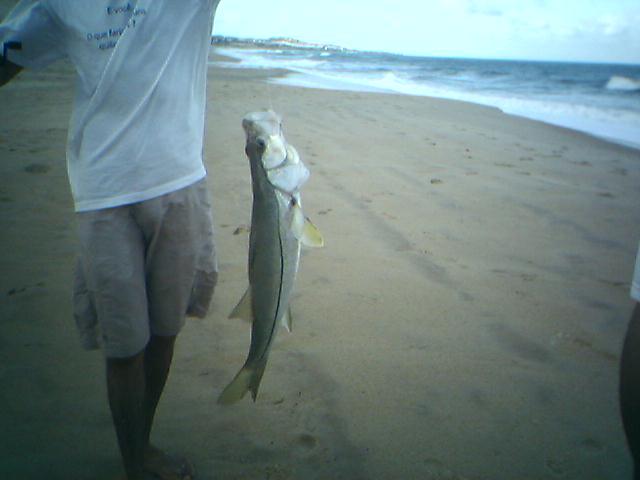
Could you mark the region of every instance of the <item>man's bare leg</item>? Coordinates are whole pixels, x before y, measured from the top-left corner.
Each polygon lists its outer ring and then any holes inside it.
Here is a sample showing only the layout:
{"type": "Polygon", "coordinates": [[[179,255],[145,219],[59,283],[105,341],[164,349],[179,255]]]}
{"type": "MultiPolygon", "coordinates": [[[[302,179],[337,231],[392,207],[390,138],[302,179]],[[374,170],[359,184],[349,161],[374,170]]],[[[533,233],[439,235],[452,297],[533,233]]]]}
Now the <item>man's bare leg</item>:
{"type": "Polygon", "coordinates": [[[173,356],[175,340],[175,336],[164,337],[153,335],[148,343],[144,353],[144,395],[143,410],[145,415],[144,436],[145,447],[149,447],[149,441],[155,412],[166,382],[173,356]]]}
{"type": "Polygon", "coordinates": [[[150,444],[149,440],[156,409],[167,379],[173,355],[175,336],[168,337],[152,336],[145,350],[134,356],[121,359],[107,359],[107,383],[110,406],[125,470],[128,480],[144,480],[151,473],[164,480],[186,480],[193,477],[193,469],[185,460],[172,458],[150,444]]]}
{"type": "Polygon", "coordinates": [[[140,352],[139,354],[125,358],[108,358],[106,363],[107,371],[107,386],[109,403],[120,449],[125,470],[128,480],[142,480],[144,476],[143,466],[144,446],[144,423],[143,404],[145,392],[144,365],[143,366],[144,353],[140,352]]]}
{"type": "Polygon", "coordinates": [[[145,350],[144,358],[145,391],[143,409],[145,421],[144,426],[144,468],[164,480],[186,480],[193,478],[193,468],[183,459],[170,457],[160,450],[152,446],[150,442],[150,434],[156,409],[167,379],[174,352],[175,336],[152,336],[145,350]]]}

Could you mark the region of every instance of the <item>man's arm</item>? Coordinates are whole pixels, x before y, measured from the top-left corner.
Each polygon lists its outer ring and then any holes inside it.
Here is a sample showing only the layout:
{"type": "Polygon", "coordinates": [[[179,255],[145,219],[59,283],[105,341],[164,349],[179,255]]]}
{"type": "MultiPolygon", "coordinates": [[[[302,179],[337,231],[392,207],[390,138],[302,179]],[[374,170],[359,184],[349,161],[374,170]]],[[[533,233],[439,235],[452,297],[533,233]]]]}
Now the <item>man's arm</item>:
{"type": "Polygon", "coordinates": [[[18,74],[23,68],[20,66],[10,61],[0,57],[0,88],[6,84],[18,74]]]}

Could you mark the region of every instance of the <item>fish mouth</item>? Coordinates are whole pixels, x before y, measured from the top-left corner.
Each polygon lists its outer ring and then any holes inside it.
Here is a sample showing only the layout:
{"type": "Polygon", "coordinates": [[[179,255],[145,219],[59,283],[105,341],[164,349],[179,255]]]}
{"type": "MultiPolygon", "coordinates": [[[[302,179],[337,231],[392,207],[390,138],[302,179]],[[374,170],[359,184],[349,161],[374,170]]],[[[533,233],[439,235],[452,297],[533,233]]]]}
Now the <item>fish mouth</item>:
{"type": "Polygon", "coordinates": [[[282,132],[282,119],[275,112],[268,110],[267,111],[255,112],[247,115],[243,118],[242,125],[246,135],[246,150],[255,149],[265,169],[275,168],[287,160],[287,144],[282,132]]]}
{"type": "Polygon", "coordinates": [[[266,111],[254,112],[245,116],[242,121],[242,126],[245,132],[247,142],[255,142],[256,139],[261,136],[267,137],[272,136],[282,136],[282,120],[275,112],[268,110],[266,111]]]}

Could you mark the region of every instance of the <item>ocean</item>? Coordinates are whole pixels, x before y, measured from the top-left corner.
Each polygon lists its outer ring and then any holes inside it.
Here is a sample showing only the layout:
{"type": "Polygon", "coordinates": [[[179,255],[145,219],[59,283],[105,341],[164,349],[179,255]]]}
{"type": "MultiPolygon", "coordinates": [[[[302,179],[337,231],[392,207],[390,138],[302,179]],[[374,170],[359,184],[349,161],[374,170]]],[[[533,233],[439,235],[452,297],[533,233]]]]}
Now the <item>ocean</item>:
{"type": "Polygon", "coordinates": [[[385,53],[348,51],[334,49],[262,44],[248,48],[218,47],[221,54],[234,58],[240,62],[216,62],[232,68],[283,68],[293,72],[286,77],[270,80],[276,83],[315,88],[379,92],[438,97],[465,101],[498,107],[504,112],[578,130],[625,145],[640,148],[640,65],[570,63],[418,57],[385,53]]]}

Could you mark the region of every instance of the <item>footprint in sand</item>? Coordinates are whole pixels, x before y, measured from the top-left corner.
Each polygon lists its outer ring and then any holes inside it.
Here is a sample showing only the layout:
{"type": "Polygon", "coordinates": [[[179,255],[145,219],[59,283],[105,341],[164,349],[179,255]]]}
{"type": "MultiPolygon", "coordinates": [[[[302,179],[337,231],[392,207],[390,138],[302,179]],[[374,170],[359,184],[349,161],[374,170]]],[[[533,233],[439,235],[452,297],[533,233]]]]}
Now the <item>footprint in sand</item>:
{"type": "Polygon", "coordinates": [[[599,282],[608,286],[610,286],[616,288],[621,288],[619,287],[625,288],[625,289],[629,287],[629,283],[625,281],[620,281],[604,280],[600,279],[599,282]]]}
{"type": "Polygon", "coordinates": [[[8,296],[12,296],[26,292],[28,290],[36,288],[44,288],[46,283],[42,282],[42,281],[32,285],[26,285],[22,287],[18,287],[10,289],[7,293],[8,296]]]}
{"type": "Polygon", "coordinates": [[[276,464],[272,465],[268,465],[261,474],[253,475],[257,478],[265,478],[271,480],[286,480],[292,478],[291,473],[289,467],[276,464]]]}
{"type": "Polygon", "coordinates": [[[17,294],[22,293],[26,291],[27,287],[22,287],[18,288],[13,288],[7,292],[8,297],[9,296],[12,296],[17,294]]]}
{"type": "Polygon", "coordinates": [[[561,477],[565,476],[566,465],[564,461],[560,459],[556,458],[551,458],[547,460],[546,465],[547,469],[555,476],[561,477]]]}
{"type": "MultiPolygon", "coordinates": [[[[527,336],[504,324],[496,323],[488,326],[495,340],[505,349],[520,357],[521,359],[542,364],[546,364],[552,361],[551,355],[548,349],[532,340],[527,336]]],[[[522,294],[522,292],[515,291],[516,293],[522,294]]]]}
{"type": "Polygon", "coordinates": [[[315,448],[318,443],[316,437],[308,433],[304,433],[297,436],[296,440],[296,444],[301,447],[308,450],[315,448]]]}
{"type": "Polygon", "coordinates": [[[581,166],[586,166],[591,167],[592,165],[590,162],[586,161],[571,161],[571,163],[581,166]]]}
{"type": "Polygon", "coordinates": [[[42,164],[35,163],[27,166],[23,169],[28,173],[35,174],[43,174],[47,173],[50,169],[50,167],[46,165],[42,164]]]}
{"type": "Polygon", "coordinates": [[[586,438],[579,443],[579,445],[584,452],[588,454],[595,455],[603,453],[605,449],[605,447],[602,443],[595,439],[591,438],[586,438]]]}
{"type": "Polygon", "coordinates": [[[612,170],[611,169],[611,173],[623,176],[627,176],[628,172],[628,170],[624,168],[616,168],[612,170]]]}
{"type": "Polygon", "coordinates": [[[331,280],[328,278],[324,276],[320,276],[315,278],[311,281],[311,284],[315,286],[322,285],[327,285],[331,284],[331,280]]]}

